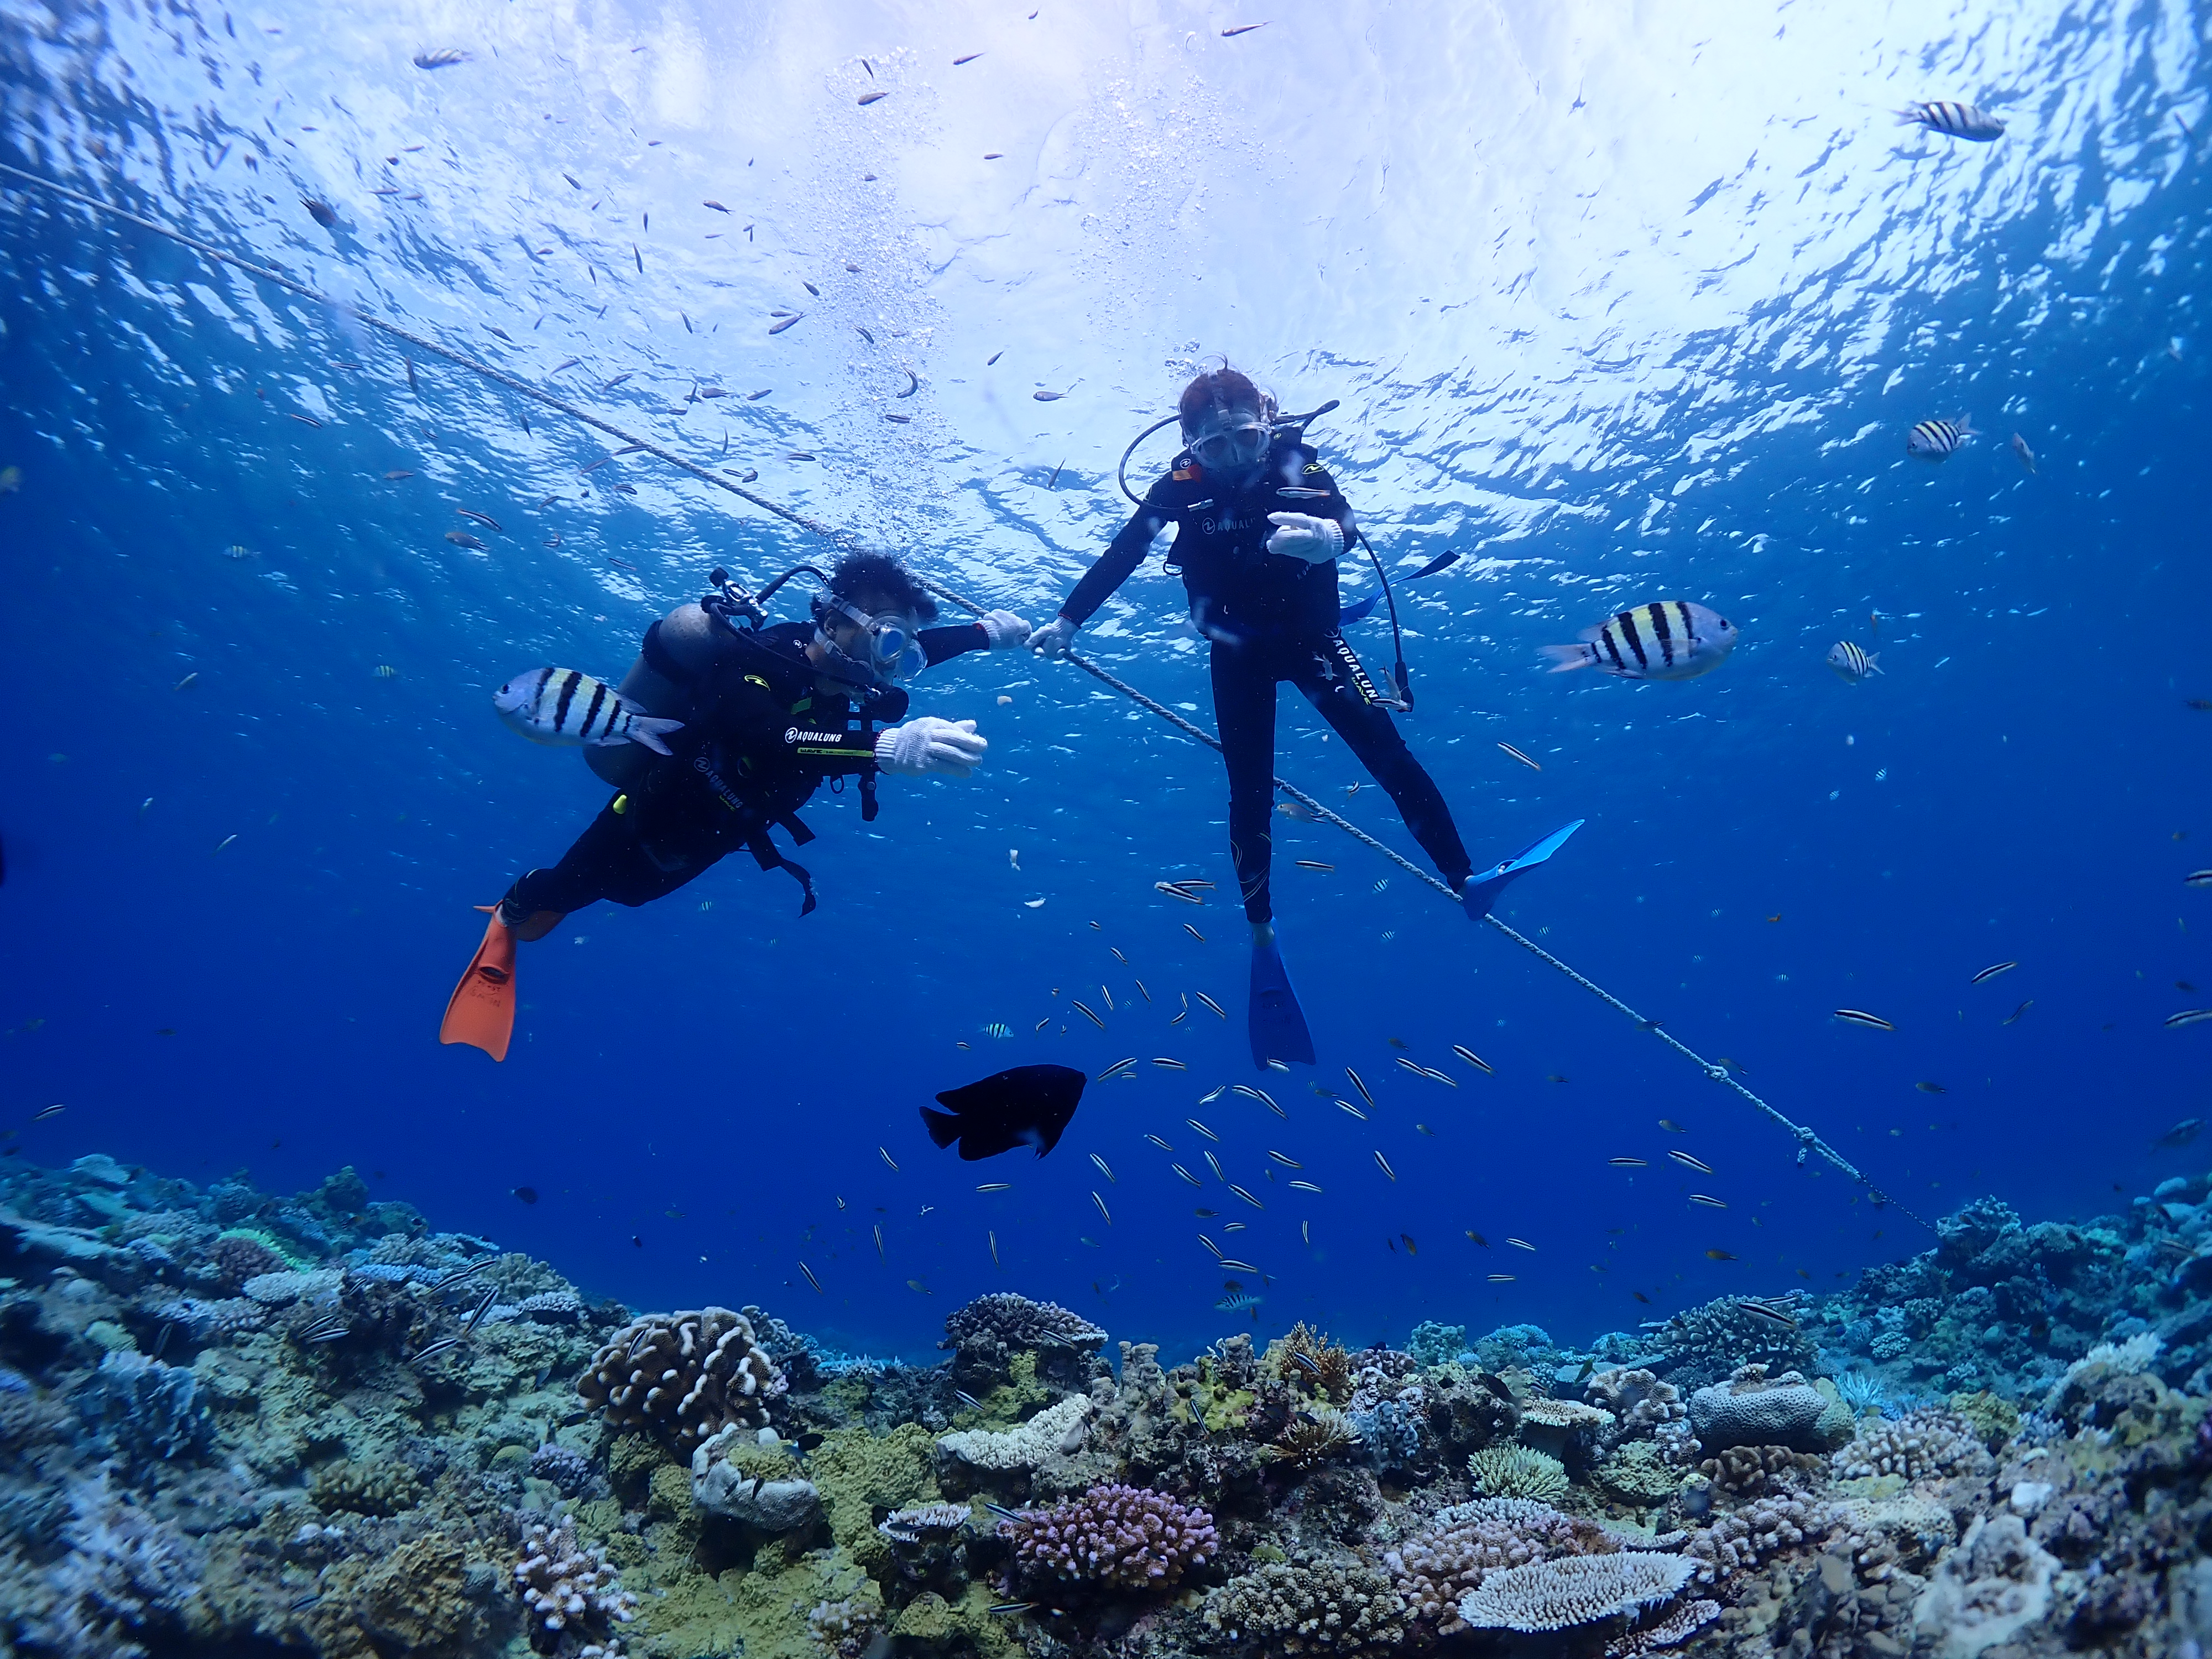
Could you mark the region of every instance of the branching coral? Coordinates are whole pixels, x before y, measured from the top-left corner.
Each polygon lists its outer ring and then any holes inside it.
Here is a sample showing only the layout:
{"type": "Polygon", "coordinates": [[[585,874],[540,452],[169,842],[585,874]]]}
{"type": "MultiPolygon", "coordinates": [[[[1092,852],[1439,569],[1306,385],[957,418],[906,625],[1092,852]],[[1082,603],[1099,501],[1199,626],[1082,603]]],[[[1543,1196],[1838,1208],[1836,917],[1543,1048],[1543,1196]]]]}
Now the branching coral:
{"type": "Polygon", "coordinates": [[[1470,1478],[1477,1492],[1489,1497],[1517,1497],[1548,1503],[1565,1495],[1569,1484],[1563,1464],[1558,1459],[1519,1445],[1503,1444],[1481,1448],[1469,1455],[1468,1464],[1470,1478]]]}
{"type": "Polygon", "coordinates": [[[1463,1628],[1459,1601],[1492,1572],[1563,1555],[1613,1553],[1620,1544],[1595,1523],[1563,1514],[1543,1504],[1523,1498],[1484,1498],[1440,1511],[1426,1528],[1389,1552],[1383,1559],[1409,1607],[1410,1616],[1446,1635],[1463,1628]]]}
{"type": "Polygon", "coordinates": [[[1068,1347],[1093,1352],[1107,1340],[1107,1333],[1075,1313],[1051,1302],[1039,1303],[1012,1292],[995,1292],[979,1297],[952,1313],[945,1321],[946,1337],[937,1345],[943,1350],[996,1346],[1010,1351],[1068,1347]]]}
{"type": "Polygon", "coordinates": [[[1045,1592],[1125,1593],[1164,1590],[1174,1587],[1189,1570],[1206,1565],[1219,1551],[1212,1514],[1146,1488],[1113,1485],[1091,1487],[1080,1497],[1048,1509],[1030,1510],[1001,1522],[996,1530],[1012,1545],[1014,1580],[1045,1592]]]}
{"type": "Polygon", "coordinates": [[[1270,1445],[1264,1449],[1264,1455],[1301,1469],[1309,1469],[1345,1453],[1359,1442],[1359,1433],[1346,1413],[1331,1406],[1317,1402],[1314,1407],[1291,1413],[1270,1445]]]}
{"type": "Polygon", "coordinates": [[[1779,1446],[1739,1446],[1729,1448],[1699,1463],[1699,1469],[1720,1491],[1736,1497],[1758,1496],[1773,1486],[1791,1484],[1793,1480],[1823,1468],[1821,1459],[1779,1446]]]}
{"type": "Polygon", "coordinates": [[[1350,1352],[1330,1341],[1326,1334],[1299,1322],[1284,1336],[1271,1342],[1261,1363],[1264,1374],[1316,1398],[1340,1404],[1350,1399],[1353,1388],[1353,1367],[1350,1352]]]}
{"type": "Polygon", "coordinates": [[[756,1339],[750,1320],[726,1308],[713,1307],[693,1312],[647,1316],[631,1322],[599,1349],[576,1384],[579,1395],[592,1407],[602,1408],[612,1427],[648,1429],[687,1457],[700,1443],[731,1425],[757,1427],[767,1424],[769,1404],[784,1392],[786,1379],[756,1339]]]}
{"type": "Polygon", "coordinates": [[[1619,1422],[1618,1438],[1626,1440],[1646,1437],[1665,1425],[1684,1420],[1688,1413],[1678,1390],[1648,1370],[1614,1368],[1598,1370],[1589,1378],[1584,1391],[1591,1403],[1613,1413],[1619,1422]]]}
{"type": "Polygon", "coordinates": [[[1832,1455],[1831,1465],[1838,1478],[1848,1479],[1877,1475],[1897,1475],[1908,1480],[1985,1472],[1991,1462],[1973,1425],[1960,1415],[1942,1408],[1921,1408],[1893,1421],[1869,1421],[1852,1443],[1832,1455]]]}
{"type": "Polygon", "coordinates": [[[1461,1602],[1461,1616],[1470,1627],[1528,1634],[1574,1629],[1632,1617],[1670,1601],[1692,1577],[1696,1565],[1685,1556],[1655,1553],[1623,1553],[1601,1557],[1569,1557],[1505,1570],[1491,1575],[1461,1602]]]}
{"type": "Polygon", "coordinates": [[[1693,1534],[1685,1549],[1696,1560],[1698,1579],[1708,1583],[1753,1567],[1771,1555],[1808,1543],[1819,1544],[1836,1525],[1838,1516],[1832,1506],[1795,1494],[1763,1496],[1747,1508],[1717,1517],[1711,1525],[1693,1534]]]}
{"type": "Polygon", "coordinates": [[[103,1449],[119,1460],[127,1475],[140,1480],[149,1478],[157,1465],[197,1455],[213,1437],[213,1425],[205,1405],[198,1399],[196,1374],[187,1367],[168,1365],[135,1352],[117,1350],[105,1354],[95,1374],[71,1396],[71,1402],[103,1449]]]}
{"type": "Polygon", "coordinates": [[[621,1589],[618,1573],[607,1564],[604,1549],[584,1550],[575,1536],[573,1519],[563,1516],[556,1528],[533,1522],[524,1532],[520,1558],[513,1570],[513,1581],[529,1615],[534,1633],[556,1638],[570,1631],[588,1638],[605,1637],[611,1624],[627,1624],[634,1616],[637,1597],[621,1589]]]}
{"type": "Polygon", "coordinates": [[[1405,1642],[1406,1603],[1386,1577],[1371,1570],[1301,1559],[1288,1564],[1271,1564],[1234,1579],[1208,1596],[1202,1613],[1205,1622],[1231,1641],[1263,1655],[1322,1655],[1340,1659],[1382,1659],[1405,1642]]]}

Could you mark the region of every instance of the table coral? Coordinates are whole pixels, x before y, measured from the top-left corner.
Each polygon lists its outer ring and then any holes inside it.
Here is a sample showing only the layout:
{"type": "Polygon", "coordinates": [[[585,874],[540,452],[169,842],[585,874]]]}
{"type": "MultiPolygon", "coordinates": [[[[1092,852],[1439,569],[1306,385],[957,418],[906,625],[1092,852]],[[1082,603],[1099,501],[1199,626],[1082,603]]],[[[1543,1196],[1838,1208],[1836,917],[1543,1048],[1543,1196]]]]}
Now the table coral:
{"type": "Polygon", "coordinates": [[[1470,1628],[1530,1634],[1569,1630],[1632,1617],[1672,1601],[1694,1574],[1695,1564],[1684,1556],[1659,1553],[1625,1553],[1615,1555],[1568,1557],[1507,1569],[1491,1575],[1461,1602],[1461,1616],[1470,1628]]]}
{"type": "Polygon", "coordinates": [[[1441,1510],[1425,1528],[1385,1553],[1383,1560],[1415,1620],[1446,1636],[1465,1628],[1458,1604],[1492,1572],[1568,1554],[1611,1553],[1620,1544],[1595,1522],[1565,1515],[1544,1504],[1522,1498],[1482,1498],[1441,1510]]]}
{"type": "Polygon", "coordinates": [[[1080,1445],[1082,1425],[1093,1407],[1089,1395],[1072,1395],[1010,1431],[962,1431],[940,1437],[936,1443],[944,1453],[978,1469],[998,1471],[1032,1468],[1054,1453],[1069,1449],[1069,1441],[1080,1445]]]}

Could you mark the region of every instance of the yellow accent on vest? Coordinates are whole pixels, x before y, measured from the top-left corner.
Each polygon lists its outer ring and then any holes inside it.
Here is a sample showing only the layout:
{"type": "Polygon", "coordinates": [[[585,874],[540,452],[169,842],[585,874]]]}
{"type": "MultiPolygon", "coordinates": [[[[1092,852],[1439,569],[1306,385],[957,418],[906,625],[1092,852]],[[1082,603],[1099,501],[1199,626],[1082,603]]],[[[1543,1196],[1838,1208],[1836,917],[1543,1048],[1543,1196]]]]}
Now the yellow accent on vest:
{"type": "Polygon", "coordinates": [[[611,810],[617,815],[626,814],[629,805],[629,799],[626,793],[618,793],[611,804],[611,810]]]}
{"type": "Polygon", "coordinates": [[[765,679],[757,675],[748,674],[744,677],[744,682],[756,685],[765,690],[771,689],[765,679]]]}

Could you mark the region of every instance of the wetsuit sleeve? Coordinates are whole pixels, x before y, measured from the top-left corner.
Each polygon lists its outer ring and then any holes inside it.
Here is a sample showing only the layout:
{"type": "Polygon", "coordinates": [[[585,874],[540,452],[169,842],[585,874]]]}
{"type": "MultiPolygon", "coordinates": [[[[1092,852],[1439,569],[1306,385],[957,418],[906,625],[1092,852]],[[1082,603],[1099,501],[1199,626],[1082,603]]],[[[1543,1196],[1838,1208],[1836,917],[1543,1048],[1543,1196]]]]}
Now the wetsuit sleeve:
{"type": "Polygon", "coordinates": [[[1155,539],[1177,515],[1172,478],[1164,476],[1152,487],[1145,501],[1083,577],[1058,614],[1081,627],[1114,594],[1143,562],[1155,539]]]}
{"type": "Polygon", "coordinates": [[[921,629],[917,636],[925,653],[928,665],[933,666],[955,656],[971,651],[988,648],[988,635],[979,623],[921,629]]]}

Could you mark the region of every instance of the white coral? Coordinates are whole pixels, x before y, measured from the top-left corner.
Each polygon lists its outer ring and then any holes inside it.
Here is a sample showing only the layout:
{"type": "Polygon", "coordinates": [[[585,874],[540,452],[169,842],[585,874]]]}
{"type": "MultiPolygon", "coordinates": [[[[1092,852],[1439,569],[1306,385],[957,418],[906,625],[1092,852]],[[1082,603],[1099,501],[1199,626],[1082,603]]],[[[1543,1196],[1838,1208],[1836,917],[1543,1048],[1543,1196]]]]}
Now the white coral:
{"type": "Polygon", "coordinates": [[[1079,1446],[1082,1426],[1093,1407],[1090,1396],[1073,1394],[1012,1431],[1001,1431],[974,1430],[958,1431],[941,1437],[937,1443],[941,1450],[975,1468],[994,1470],[1032,1469],[1051,1455],[1066,1449],[1066,1442],[1074,1437],[1079,1446]]]}
{"type": "Polygon", "coordinates": [[[1473,1628],[1536,1633],[1572,1629],[1640,1612],[1670,1601],[1690,1580],[1696,1565],[1688,1557],[1669,1553],[1640,1553],[1559,1558],[1492,1573],[1460,1602],[1461,1617],[1473,1628]]]}

